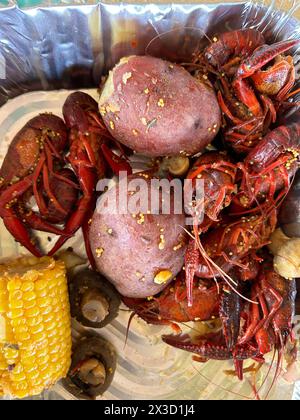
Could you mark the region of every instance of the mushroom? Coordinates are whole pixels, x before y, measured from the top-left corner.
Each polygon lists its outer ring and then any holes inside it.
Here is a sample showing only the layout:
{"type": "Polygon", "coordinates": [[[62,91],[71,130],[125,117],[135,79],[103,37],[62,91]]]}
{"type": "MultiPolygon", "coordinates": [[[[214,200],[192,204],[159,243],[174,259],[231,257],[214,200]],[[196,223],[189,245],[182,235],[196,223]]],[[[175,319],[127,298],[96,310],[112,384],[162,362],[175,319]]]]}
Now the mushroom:
{"type": "Polygon", "coordinates": [[[101,328],[108,324],[116,317],[117,317],[120,304],[120,298],[118,293],[111,284],[100,274],[87,268],[79,270],[73,277],[69,286],[70,288],[71,313],[74,318],[84,326],[95,328],[101,328]]]}
{"type": "Polygon", "coordinates": [[[298,171],[293,182],[289,192],[285,199],[283,204],[280,208],[278,219],[279,225],[286,236],[291,237],[300,237],[300,171],[298,171]]]}
{"type": "Polygon", "coordinates": [[[81,310],[83,317],[93,323],[101,323],[109,314],[109,302],[107,298],[97,289],[90,289],[85,292],[82,297],[81,304],[81,310]]]}
{"type": "Polygon", "coordinates": [[[94,399],[98,396],[102,395],[109,387],[113,379],[116,367],[117,356],[114,348],[107,340],[100,336],[95,334],[89,334],[81,338],[81,339],[73,351],[72,362],[68,376],[64,381],[64,387],[76,397],[82,399],[94,399]]]}
{"type": "Polygon", "coordinates": [[[300,278],[300,238],[289,238],[283,233],[281,229],[277,229],[273,234],[271,238],[271,242],[269,248],[274,256],[274,268],[276,272],[287,279],[296,278],[300,278]]]}
{"type": "Polygon", "coordinates": [[[56,255],[58,259],[63,261],[65,264],[67,271],[72,270],[77,267],[86,264],[87,262],[86,260],[80,257],[80,256],[73,252],[72,248],[68,248],[67,250],[64,250],[56,255]]]}
{"type": "Polygon", "coordinates": [[[190,161],[188,157],[184,156],[174,156],[172,157],[167,157],[163,159],[161,166],[170,172],[171,175],[176,176],[184,176],[188,171],[190,167],[190,161]]]}
{"type": "Polygon", "coordinates": [[[79,379],[86,384],[94,386],[99,386],[104,384],[105,383],[106,375],[106,371],[104,366],[102,362],[95,358],[90,358],[82,363],[80,367],[79,366],[78,375],[79,379]]]}

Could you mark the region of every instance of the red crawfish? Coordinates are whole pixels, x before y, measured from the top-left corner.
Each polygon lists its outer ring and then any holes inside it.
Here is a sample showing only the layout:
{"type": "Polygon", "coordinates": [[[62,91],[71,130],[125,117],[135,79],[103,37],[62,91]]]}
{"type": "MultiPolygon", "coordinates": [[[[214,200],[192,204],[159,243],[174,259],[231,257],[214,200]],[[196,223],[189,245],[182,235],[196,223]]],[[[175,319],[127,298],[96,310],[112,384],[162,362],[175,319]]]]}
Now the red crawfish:
{"type": "Polygon", "coordinates": [[[219,299],[218,290],[214,282],[210,280],[199,280],[194,282],[192,293],[194,303],[192,307],[188,306],[187,295],[184,278],[184,272],[180,272],[175,281],[166,287],[160,295],[145,299],[136,299],[125,297],[122,298],[124,303],[137,315],[149,324],[170,325],[178,332],[178,328],[174,323],[181,323],[196,320],[208,320],[218,315],[219,299]]]}
{"type": "MultiPolygon", "coordinates": [[[[230,205],[235,188],[235,180],[237,171],[237,167],[231,160],[226,153],[214,152],[210,152],[202,155],[194,164],[187,176],[187,179],[192,180],[192,188],[196,188],[196,181],[200,179],[203,183],[204,189],[203,203],[193,200],[191,209],[189,207],[189,212],[194,218],[193,229],[196,240],[193,243],[195,247],[200,246],[198,239],[200,235],[218,222],[219,215],[224,208],[230,205]],[[202,215],[201,206],[202,205],[204,216],[204,221],[199,223],[199,215],[202,215]]],[[[192,305],[192,287],[194,275],[191,270],[186,270],[186,282],[188,294],[188,299],[189,305],[192,305]]],[[[186,264],[190,261],[189,251],[186,256],[186,264]]],[[[189,189],[191,184],[186,184],[189,189]]]]}
{"type": "Polygon", "coordinates": [[[236,344],[238,338],[240,321],[241,302],[238,295],[234,294],[229,294],[223,284],[217,286],[213,280],[202,279],[198,279],[194,282],[192,291],[193,295],[193,305],[189,307],[184,278],[184,272],[182,271],[171,284],[166,287],[160,295],[145,299],[135,299],[123,297],[123,302],[133,311],[133,315],[137,315],[149,324],[168,325],[172,327],[176,332],[182,332],[178,324],[193,321],[206,321],[221,317],[223,328],[224,337],[230,348],[236,344]]]}
{"type": "Polygon", "coordinates": [[[264,355],[273,349],[277,350],[279,354],[278,365],[275,375],[275,379],[277,378],[283,352],[288,339],[293,340],[292,331],[292,322],[294,314],[296,291],[295,281],[287,280],[281,277],[267,264],[262,267],[260,276],[253,284],[251,290],[252,299],[256,303],[252,303],[250,308],[248,303],[244,303],[240,315],[246,320],[246,324],[239,323],[239,337],[235,345],[229,346],[223,331],[216,333],[192,337],[188,334],[182,335],[167,335],[163,336],[163,341],[170,345],[193,353],[200,356],[205,359],[226,360],[234,360],[238,377],[243,380],[243,361],[251,358],[260,362],[264,362],[264,355]]]}
{"type": "Polygon", "coordinates": [[[228,283],[232,289],[236,289],[236,284],[227,273],[234,267],[247,269],[249,265],[244,265],[250,254],[254,259],[256,252],[267,244],[272,233],[276,229],[277,217],[276,210],[272,209],[267,216],[259,214],[235,219],[229,219],[229,222],[221,222],[219,226],[201,236],[201,241],[191,240],[186,252],[185,261],[185,268],[188,281],[192,283],[195,276],[202,278],[219,278],[228,283]]]}
{"type": "Polygon", "coordinates": [[[63,113],[66,124],[70,131],[69,136],[69,154],[66,156],[73,169],[80,185],[81,195],[74,211],[66,222],[64,230],[64,235],[60,237],[48,255],[54,255],[66,241],[70,236],[74,235],[79,228],[82,227],[88,256],[93,265],[93,259],[88,240],[89,221],[93,213],[96,202],[96,184],[99,179],[104,177],[107,164],[117,174],[121,171],[126,171],[129,175],[131,172],[131,168],[125,157],[120,157],[111,151],[109,147],[114,141],[108,132],[101,119],[98,109],[98,104],[93,98],[82,92],[75,92],[68,97],[63,107],[63,113]]]}
{"type": "Polygon", "coordinates": [[[276,121],[276,113],[281,103],[288,98],[295,81],[295,71],[292,58],[280,55],[296,45],[300,40],[288,40],[265,46],[264,38],[259,31],[252,29],[246,29],[238,31],[228,32],[220,35],[215,42],[205,49],[203,56],[208,65],[207,71],[210,72],[211,66],[214,70],[213,74],[217,75],[217,86],[219,103],[223,112],[227,119],[225,134],[225,138],[237,153],[247,153],[257,144],[272,122],[276,121]],[[264,69],[274,58],[275,63],[264,69]]]}
{"type": "Polygon", "coordinates": [[[187,184],[186,189],[192,187],[194,191],[196,187],[196,181],[198,180],[203,182],[204,192],[203,202],[199,203],[192,200],[190,213],[194,214],[203,207],[204,218],[203,223],[197,225],[199,230],[204,231],[210,227],[212,223],[217,222],[219,215],[224,208],[229,206],[232,200],[232,196],[236,191],[235,183],[237,171],[237,166],[232,161],[226,152],[207,152],[198,158],[185,178],[192,181],[192,185],[187,184]]]}
{"type": "Polygon", "coordinates": [[[9,147],[0,171],[1,180],[0,199],[0,214],[6,227],[16,240],[28,249],[33,255],[42,256],[41,251],[35,246],[27,227],[62,235],[62,231],[53,224],[53,215],[60,222],[64,221],[72,210],[77,198],[78,187],[70,171],[63,171],[59,168],[64,165],[64,152],[68,143],[67,130],[64,123],[59,117],[49,114],[41,114],[28,122],[14,138],[9,147]],[[33,194],[40,212],[32,212],[26,203],[33,194]]]}
{"type": "Polygon", "coordinates": [[[241,210],[249,209],[254,206],[262,209],[278,206],[289,191],[291,181],[299,167],[300,140],[300,126],[299,122],[294,122],[287,125],[283,125],[269,132],[253,150],[248,155],[243,163],[239,165],[242,170],[243,175],[238,195],[234,199],[235,206],[234,211],[241,210]]]}

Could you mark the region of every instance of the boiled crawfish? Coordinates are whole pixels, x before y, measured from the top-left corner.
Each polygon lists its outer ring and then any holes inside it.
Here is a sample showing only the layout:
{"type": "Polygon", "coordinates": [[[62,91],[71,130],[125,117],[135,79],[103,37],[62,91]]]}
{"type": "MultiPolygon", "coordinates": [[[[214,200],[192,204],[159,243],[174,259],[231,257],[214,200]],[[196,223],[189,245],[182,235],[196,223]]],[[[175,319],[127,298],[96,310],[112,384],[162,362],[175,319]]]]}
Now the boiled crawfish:
{"type": "Polygon", "coordinates": [[[291,40],[283,41],[270,45],[266,45],[263,35],[255,29],[245,29],[221,34],[218,38],[214,38],[214,42],[197,58],[197,62],[202,64],[206,73],[216,79],[215,85],[218,92],[219,104],[227,120],[225,132],[225,139],[237,153],[247,153],[258,143],[271,124],[275,122],[277,113],[280,106],[288,97],[295,82],[295,72],[292,57],[288,56],[282,56],[282,54],[296,45],[300,40],[291,40]],[[275,59],[274,63],[267,68],[263,68],[270,63],[275,59]]]}
{"type": "Polygon", "coordinates": [[[243,380],[243,361],[250,358],[260,362],[264,362],[264,355],[274,348],[279,352],[277,374],[281,364],[283,352],[288,339],[293,340],[292,327],[295,305],[296,289],[295,280],[287,280],[278,275],[273,269],[271,265],[267,263],[262,266],[258,279],[252,283],[251,294],[254,301],[249,308],[249,303],[243,302],[243,307],[240,312],[241,317],[245,320],[245,326],[241,323],[239,318],[227,311],[227,324],[233,325],[238,333],[235,340],[228,343],[226,331],[223,327],[223,332],[209,334],[192,338],[189,334],[181,335],[163,335],[163,341],[170,345],[196,354],[206,359],[225,360],[234,359],[238,377],[243,380]]]}
{"type": "Polygon", "coordinates": [[[123,302],[137,315],[149,324],[165,325],[169,325],[178,331],[174,323],[179,323],[191,321],[199,319],[204,320],[209,320],[214,316],[218,315],[219,298],[218,290],[214,282],[210,280],[199,280],[194,282],[192,291],[194,304],[192,307],[188,306],[187,295],[184,279],[185,275],[182,271],[171,284],[165,288],[159,296],[155,296],[148,299],[137,299],[125,297],[122,298],[123,302]]]}
{"type": "MultiPolygon", "coordinates": [[[[199,231],[204,232],[215,223],[218,221],[218,217],[222,210],[230,205],[235,188],[235,183],[237,171],[237,166],[232,161],[226,152],[206,152],[195,161],[186,178],[192,181],[192,188],[195,189],[197,180],[201,180],[203,182],[204,192],[203,202],[201,203],[197,202],[193,200],[190,207],[189,212],[192,215],[201,215],[200,204],[202,204],[203,208],[204,220],[197,226],[199,231]]],[[[190,188],[190,184],[186,184],[186,190],[190,188]]]]}
{"type": "Polygon", "coordinates": [[[31,238],[26,226],[60,235],[64,233],[52,224],[54,222],[64,222],[72,210],[77,198],[77,185],[72,173],[68,170],[59,169],[64,165],[63,155],[68,142],[67,131],[64,123],[60,118],[50,114],[42,114],[28,122],[15,137],[10,145],[0,171],[1,180],[0,201],[0,215],[3,219],[5,225],[13,236],[34,255],[41,256],[41,252],[35,245],[31,238]],[[28,200],[33,194],[40,212],[33,212],[27,205],[28,200]]]}
{"type": "Polygon", "coordinates": [[[273,207],[278,207],[288,192],[293,178],[299,167],[300,141],[300,122],[293,122],[284,126],[280,126],[269,132],[253,150],[249,153],[244,162],[239,165],[243,173],[239,192],[234,199],[234,204],[233,211],[249,209],[253,206],[262,210],[273,207]]]}
{"type": "MultiPolygon", "coordinates": [[[[235,182],[237,170],[237,166],[233,163],[226,153],[214,152],[210,152],[204,154],[198,158],[189,172],[186,178],[192,181],[192,188],[195,188],[195,182],[200,179],[203,183],[204,189],[204,201],[200,203],[197,200],[193,200],[192,205],[189,209],[189,213],[193,216],[194,220],[193,225],[193,230],[195,237],[195,241],[190,242],[194,248],[192,248],[191,244],[186,254],[186,281],[189,305],[192,306],[193,302],[192,289],[193,281],[195,273],[191,266],[191,261],[198,257],[198,252],[201,245],[199,238],[201,234],[205,232],[217,224],[219,216],[223,209],[230,205],[235,189],[235,182]],[[203,221],[199,222],[199,216],[204,214],[203,221]],[[199,204],[203,205],[201,210],[199,204]]],[[[189,189],[191,184],[187,184],[189,189]]]]}
{"type": "Polygon", "coordinates": [[[89,248],[88,233],[89,220],[94,210],[96,199],[95,187],[98,179],[104,177],[106,170],[106,161],[116,173],[122,170],[130,173],[131,169],[126,159],[114,154],[109,147],[112,140],[104,125],[98,112],[98,104],[88,95],[81,92],[75,92],[68,97],[63,109],[64,116],[67,126],[62,119],[50,114],[43,114],[31,119],[16,136],[10,145],[1,168],[0,213],[5,225],[15,239],[28,249],[34,255],[41,257],[42,253],[34,243],[27,228],[45,231],[61,236],[50,252],[51,256],[82,226],[88,255],[93,263],[92,255],[89,248]],[[38,207],[38,212],[33,211],[28,202],[33,195],[38,207]],[[60,229],[55,225],[64,223],[64,228],[60,229]],[[67,162],[71,168],[66,168],[67,162]]]}
{"type": "Polygon", "coordinates": [[[112,142],[116,143],[111,137],[101,119],[98,109],[98,104],[93,98],[82,92],[75,92],[68,97],[63,107],[63,114],[67,126],[70,131],[69,136],[69,144],[70,152],[67,157],[67,159],[75,173],[78,180],[82,194],[76,206],[76,210],[71,215],[67,221],[64,230],[64,236],[60,237],[48,255],[54,255],[66,241],[68,237],[74,235],[79,228],[82,227],[87,253],[92,265],[94,260],[90,249],[89,238],[89,221],[94,211],[96,202],[96,193],[95,191],[97,180],[104,177],[107,164],[117,175],[121,170],[131,174],[131,168],[125,157],[120,157],[111,151],[108,146],[112,142]]]}

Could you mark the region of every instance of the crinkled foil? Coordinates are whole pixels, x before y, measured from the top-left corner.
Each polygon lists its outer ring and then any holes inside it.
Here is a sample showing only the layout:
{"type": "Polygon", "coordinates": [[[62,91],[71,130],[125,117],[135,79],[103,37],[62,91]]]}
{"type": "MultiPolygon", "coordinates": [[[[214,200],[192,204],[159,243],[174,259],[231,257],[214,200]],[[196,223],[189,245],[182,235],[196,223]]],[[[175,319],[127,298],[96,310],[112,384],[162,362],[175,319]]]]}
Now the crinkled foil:
{"type": "Polygon", "coordinates": [[[25,92],[35,90],[47,90],[65,88],[91,87],[99,84],[101,75],[113,66],[122,56],[132,54],[148,54],[162,56],[175,61],[185,61],[190,59],[192,54],[203,47],[217,33],[243,27],[254,27],[263,31],[269,40],[279,40],[291,37],[300,37],[300,27],[293,15],[297,8],[295,4],[291,6],[288,13],[279,12],[272,6],[266,7],[259,3],[202,4],[167,4],[128,4],[100,3],[96,5],[76,5],[28,8],[22,10],[15,6],[0,9],[0,75],[0,106],[10,98],[25,92]],[[6,77],[2,75],[4,65],[6,77]]]}
{"type": "MultiPolygon", "coordinates": [[[[0,8],[0,113],[4,112],[2,106],[7,100],[23,93],[42,90],[87,88],[98,86],[103,75],[123,56],[134,54],[149,54],[167,58],[178,62],[189,61],[194,53],[202,49],[218,33],[239,28],[252,27],[261,30],[269,42],[290,38],[300,38],[300,26],[295,17],[300,0],[286,0],[288,13],[276,10],[273,0],[271,6],[266,6],[262,3],[247,2],[220,4],[154,3],[132,4],[100,3],[96,5],[83,5],[77,4],[19,9],[12,0],[8,0],[9,7],[0,8]]],[[[114,382],[104,397],[110,399],[218,399],[247,398],[250,392],[246,381],[238,385],[235,377],[225,376],[215,362],[209,362],[203,367],[199,365],[192,366],[188,355],[170,348],[154,342],[161,331],[156,328],[136,323],[135,330],[130,331],[126,350],[124,347],[124,338],[126,334],[126,313],[122,313],[124,320],[117,319],[106,331],[108,338],[114,342],[119,351],[118,368],[114,382]],[[153,328],[157,329],[153,336],[153,328]]],[[[292,387],[285,384],[276,388],[276,399],[291,399],[292,387]]],[[[43,393],[45,399],[71,398],[59,384],[54,392],[43,393]]],[[[293,52],[297,70],[299,59],[296,48],[293,52]]],[[[299,394],[295,390],[294,399],[299,394]]]]}

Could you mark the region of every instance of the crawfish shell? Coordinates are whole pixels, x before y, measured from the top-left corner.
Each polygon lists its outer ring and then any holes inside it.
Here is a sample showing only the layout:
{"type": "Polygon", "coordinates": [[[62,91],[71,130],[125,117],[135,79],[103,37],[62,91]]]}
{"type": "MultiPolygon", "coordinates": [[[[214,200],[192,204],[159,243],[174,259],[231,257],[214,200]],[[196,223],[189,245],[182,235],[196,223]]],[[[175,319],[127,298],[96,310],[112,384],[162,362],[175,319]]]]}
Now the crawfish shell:
{"type": "Polygon", "coordinates": [[[62,119],[52,114],[41,114],[31,119],[31,120],[16,134],[9,147],[1,168],[0,171],[0,177],[4,178],[5,183],[8,183],[18,178],[22,178],[27,175],[32,168],[36,165],[40,156],[40,140],[43,134],[47,133],[49,138],[58,152],[62,152],[65,148],[67,144],[67,129],[62,119]]]}

